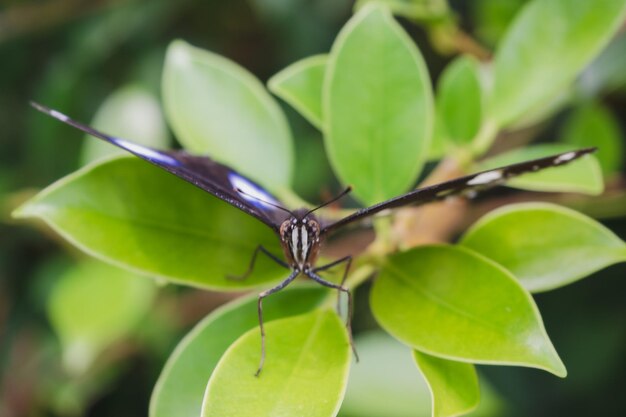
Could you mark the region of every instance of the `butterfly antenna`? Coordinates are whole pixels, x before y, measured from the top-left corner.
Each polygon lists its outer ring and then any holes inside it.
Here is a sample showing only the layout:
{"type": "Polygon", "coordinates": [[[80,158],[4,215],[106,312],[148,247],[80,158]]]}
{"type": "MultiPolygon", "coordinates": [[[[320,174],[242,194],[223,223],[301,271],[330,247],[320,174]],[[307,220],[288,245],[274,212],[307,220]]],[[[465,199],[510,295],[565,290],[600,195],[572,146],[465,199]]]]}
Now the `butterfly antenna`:
{"type": "Polygon", "coordinates": [[[319,209],[324,207],[335,202],[343,197],[347,194],[352,190],[352,186],[348,186],[345,190],[335,197],[330,200],[325,202],[318,206],[308,211],[305,216],[307,216],[312,213],[319,209]]]}
{"type": "Polygon", "coordinates": [[[244,191],[240,188],[235,188],[235,190],[239,193],[256,200],[267,205],[271,206],[284,211],[290,214],[290,216],[294,214],[289,210],[281,206],[271,202],[262,199],[254,195],[248,193],[244,191]]]}

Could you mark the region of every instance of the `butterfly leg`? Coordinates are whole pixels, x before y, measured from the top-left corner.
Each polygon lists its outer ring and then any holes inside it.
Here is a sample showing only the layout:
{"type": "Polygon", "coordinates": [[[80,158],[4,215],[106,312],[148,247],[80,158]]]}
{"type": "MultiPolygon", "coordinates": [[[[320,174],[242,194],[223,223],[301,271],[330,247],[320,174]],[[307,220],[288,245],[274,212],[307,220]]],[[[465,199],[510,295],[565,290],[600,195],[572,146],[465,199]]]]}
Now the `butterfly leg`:
{"type": "Polygon", "coordinates": [[[254,375],[258,377],[264,365],[266,349],[265,348],[265,335],[263,318],[262,307],[262,300],[266,297],[281,290],[294,280],[300,273],[300,270],[294,269],[290,275],[286,279],[276,286],[260,293],[258,297],[257,308],[258,312],[259,324],[261,335],[261,357],[258,370],[254,375]]]}
{"type": "MultiPolygon", "coordinates": [[[[344,287],[343,286],[347,278],[348,273],[350,269],[352,261],[352,256],[346,256],[330,263],[319,267],[314,268],[312,271],[316,273],[322,271],[327,270],[335,266],[345,262],[346,264],[340,286],[344,287]]],[[[337,304],[337,310],[338,314],[341,314],[340,301],[340,293],[342,292],[338,291],[337,304]]]]}
{"type": "Polygon", "coordinates": [[[325,280],[318,275],[312,270],[304,270],[303,273],[310,278],[315,281],[324,286],[331,288],[337,289],[338,291],[346,293],[348,300],[348,315],[346,323],[346,327],[349,335],[349,339],[352,350],[358,363],[359,359],[358,354],[356,350],[352,334],[352,309],[353,311],[352,295],[348,289],[342,285],[339,285],[325,280]]]}
{"type": "Polygon", "coordinates": [[[248,268],[244,274],[238,276],[236,275],[228,275],[227,278],[233,280],[242,281],[249,277],[253,270],[259,252],[261,252],[280,265],[288,269],[290,269],[289,265],[281,259],[276,256],[270,252],[261,245],[259,245],[255,250],[249,264],[248,268]]]}

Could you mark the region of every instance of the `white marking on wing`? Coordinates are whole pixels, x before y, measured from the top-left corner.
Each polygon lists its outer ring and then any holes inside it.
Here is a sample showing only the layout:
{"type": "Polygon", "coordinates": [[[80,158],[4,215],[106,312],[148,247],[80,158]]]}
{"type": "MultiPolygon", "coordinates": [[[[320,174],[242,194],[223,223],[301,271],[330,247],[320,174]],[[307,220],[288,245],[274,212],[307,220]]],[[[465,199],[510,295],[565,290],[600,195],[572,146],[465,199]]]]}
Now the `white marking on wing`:
{"type": "Polygon", "coordinates": [[[49,111],[50,115],[64,122],[67,122],[69,119],[69,117],[55,110],[50,109],[49,111]]]}
{"type": "Polygon", "coordinates": [[[271,204],[280,205],[273,197],[258,186],[257,186],[248,180],[233,172],[229,172],[228,177],[235,190],[240,190],[244,193],[239,193],[242,197],[256,206],[261,207],[272,207],[271,204]],[[268,204],[264,202],[272,203],[268,204]]]}
{"type": "Polygon", "coordinates": [[[501,170],[494,170],[496,171],[491,171],[480,174],[468,181],[466,185],[483,185],[488,184],[501,179],[502,178],[502,174],[501,170]]]}
{"type": "Polygon", "coordinates": [[[121,139],[117,138],[113,138],[114,142],[127,149],[134,153],[141,155],[154,160],[160,162],[170,165],[180,165],[180,162],[172,157],[152,149],[121,139]]]}
{"type": "Polygon", "coordinates": [[[446,189],[438,191],[435,196],[439,198],[447,196],[451,194],[456,190],[452,189],[446,189]]]}
{"type": "Polygon", "coordinates": [[[555,164],[559,164],[570,161],[576,157],[576,152],[569,152],[559,156],[555,159],[553,163],[555,164]]]}

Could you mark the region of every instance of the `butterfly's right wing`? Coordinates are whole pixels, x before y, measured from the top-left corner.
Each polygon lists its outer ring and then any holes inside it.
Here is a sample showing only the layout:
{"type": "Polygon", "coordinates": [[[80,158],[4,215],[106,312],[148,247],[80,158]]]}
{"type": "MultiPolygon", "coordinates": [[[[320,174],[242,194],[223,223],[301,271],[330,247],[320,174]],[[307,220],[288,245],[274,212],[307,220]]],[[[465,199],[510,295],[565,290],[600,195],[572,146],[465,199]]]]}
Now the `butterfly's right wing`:
{"type": "Polygon", "coordinates": [[[166,151],[151,148],[105,134],[81,123],[75,121],[59,112],[36,103],[30,103],[38,110],[95,137],[99,138],[131,153],[155,165],[204,190],[258,219],[276,231],[289,214],[286,210],[279,209],[280,202],[262,187],[234,170],[207,157],[191,155],[183,151],[170,150],[166,151]]]}
{"type": "Polygon", "coordinates": [[[418,189],[397,197],[357,211],[351,215],[322,227],[322,233],[329,233],[347,224],[361,220],[384,210],[396,208],[407,205],[417,206],[444,199],[453,196],[471,195],[476,192],[500,185],[513,177],[547,168],[560,166],[571,162],[587,154],[594,152],[597,148],[586,148],[578,150],[510,165],[454,179],[449,181],[418,189]]]}

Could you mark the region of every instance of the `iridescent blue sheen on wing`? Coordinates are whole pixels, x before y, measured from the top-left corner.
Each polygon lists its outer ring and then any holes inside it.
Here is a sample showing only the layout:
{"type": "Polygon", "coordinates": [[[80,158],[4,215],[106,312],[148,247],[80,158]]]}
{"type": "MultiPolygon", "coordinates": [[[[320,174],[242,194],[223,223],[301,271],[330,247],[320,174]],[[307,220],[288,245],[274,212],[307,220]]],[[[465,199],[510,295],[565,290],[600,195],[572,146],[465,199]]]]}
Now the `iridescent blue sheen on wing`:
{"type": "Polygon", "coordinates": [[[163,152],[131,142],[119,138],[109,137],[109,142],[132,153],[152,162],[174,166],[180,166],[181,164],[179,161],[163,152]]]}
{"type": "Polygon", "coordinates": [[[230,168],[217,162],[206,156],[195,156],[179,150],[159,150],[105,134],[91,127],[75,121],[69,117],[59,112],[36,103],[31,103],[36,109],[80,130],[114,145],[131,153],[163,169],[204,190],[260,220],[277,232],[281,224],[289,215],[288,211],[275,207],[280,205],[277,199],[259,185],[230,168]]]}
{"type": "Polygon", "coordinates": [[[229,180],[234,189],[243,191],[240,196],[254,206],[265,209],[271,209],[272,207],[281,204],[274,197],[260,186],[254,183],[250,180],[235,172],[231,171],[228,175],[229,180]]]}

